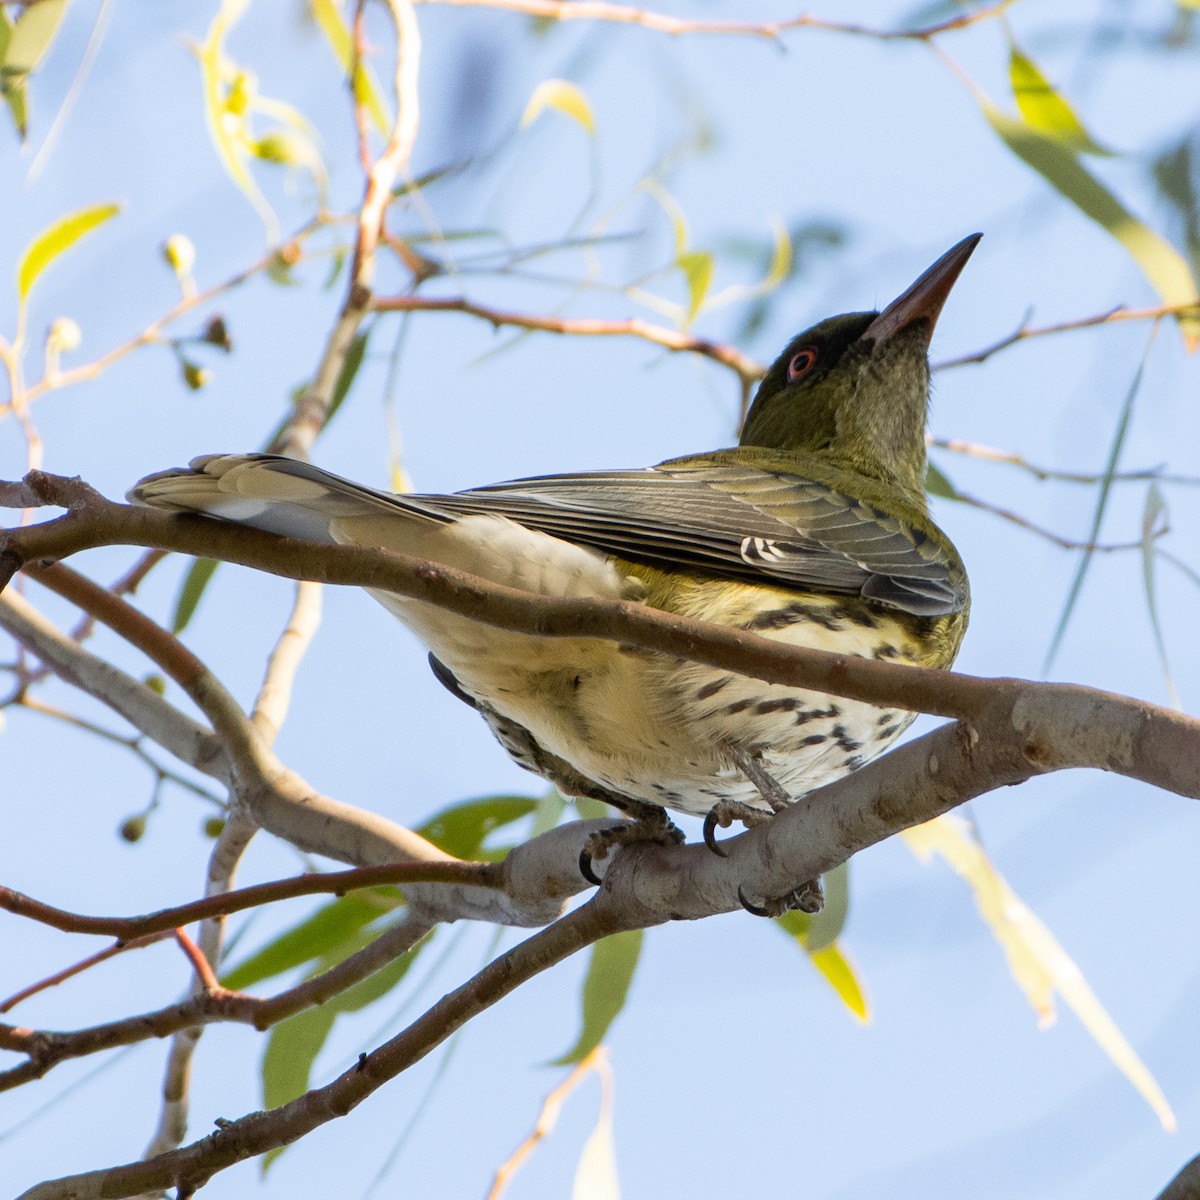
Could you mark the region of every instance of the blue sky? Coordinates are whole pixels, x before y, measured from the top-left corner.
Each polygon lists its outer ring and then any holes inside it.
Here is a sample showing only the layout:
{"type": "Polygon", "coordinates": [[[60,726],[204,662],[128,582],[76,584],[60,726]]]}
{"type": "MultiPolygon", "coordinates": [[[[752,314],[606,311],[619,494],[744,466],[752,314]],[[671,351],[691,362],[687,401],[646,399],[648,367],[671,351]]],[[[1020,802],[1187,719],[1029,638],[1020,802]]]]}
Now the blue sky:
{"type": "MultiPolygon", "coordinates": [[[[941,864],[923,867],[896,841],[852,861],[852,911],[843,941],[869,992],[872,1023],[855,1024],[807,962],[771,925],[741,914],[650,931],[628,1006],[610,1035],[622,1195],[804,1195],[830,1200],[968,1195],[1066,1200],[1153,1195],[1195,1150],[1200,1127],[1196,827],[1193,803],[1091,771],[1044,778],[970,806],[985,846],[1016,891],[1055,932],[1165,1090],[1181,1129],[1171,1137],[1068,1013],[1040,1031],[962,882],[941,864]]],[[[883,305],[963,234],[986,233],[939,322],[934,359],[972,351],[1016,328],[1156,301],[1123,247],[1052,192],[992,135],[970,95],[926,48],[799,30],[776,45],[575,23],[538,38],[513,14],[426,5],[418,10],[424,42],[417,172],[502,145],[493,166],[429,193],[443,229],[502,227],[516,243],[561,237],[594,187],[612,230],[650,230],[602,254],[610,280],[670,258],[671,228],[652,201],[631,191],[659,157],[704,132],[707,148],[682,152],[665,182],[686,213],[693,246],[718,251],[716,287],[753,278],[752,267],[721,250],[734,238],[768,240],[772,218],[842,227],[845,246],[811,258],[743,349],[765,361],[796,331],[831,313],[883,305]],[[585,88],[597,121],[595,140],[554,112],[519,134],[516,120],[537,83],[560,75],[585,88]]],[[[117,3],[94,70],[38,175],[9,138],[0,172],[0,260],[14,264],[32,236],[60,214],[113,198],[125,208],[39,283],[31,328],[70,314],[83,328],[79,362],[130,336],[174,302],[178,290],[156,247],[175,231],[194,240],[201,285],[221,280],[263,252],[262,224],[221,171],[204,129],[198,72],[185,43],[202,37],[215,5],[117,3]]],[[[465,317],[428,315],[408,328],[394,392],[406,469],[420,490],[446,490],[534,473],[642,464],[731,442],[738,394],[719,367],[630,340],[511,339],[465,317]]],[[[583,962],[572,962],[526,987],[360,1109],[287,1151],[261,1184],[253,1162],[218,1176],[206,1196],[362,1196],[418,1112],[402,1154],[374,1195],[483,1196],[492,1171],[525,1136],[559,1072],[544,1065],[574,1041],[583,962]]],[[[427,673],[423,648],[362,594],[331,591],[278,750],[322,791],[412,824],[463,797],[541,789],[427,673]]],[[[290,290],[260,279],[219,300],[237,350],[209,357],[211,386],[187,393],[165,347],[132,356],[94,382],[37,402],[47,466],[119,496],[138,477],[204,452],[258,448],[317,359],[340,297],[316,261],[290,290]]],[[[0,737],[5,823],[0,880],[55,904],[90,912],[138,912],[192,896],[204,877],[204,806],[172,789],[137,847],[114,831],[149,795],[148,773],[128,755],[33,714],[10,710],[0,737]]],[[[936,378],[932,433],[1017,451],[1036,464],[1099,471],[1150,329],[1133,324],[1035,341],[936,378]]],[[[1098,140],[1130,153],[1092,166],[1154,228],[1169,228],[1146,161],[1195,122],[1196,56],[1123,45],[1089,59],[1086,27],[1121,17],[1110,4],[1014,4],[1007,29],[1070,94],[1098,140]]],[[[0,1096],[0,1191],[137,1156],[153,1128],[164,1047],[153,1043],[124,1054],[95,1079],[93,1060],[64,1065],[38,1085],[0,1096]],[[3,1136],[56,1096],[50,1112],[3,1136]]],[[[939,500],[934,511],[971,572],[975,608],[958,668],[975,674],[1038,676],[1077,558],[989,513],[939,500]]],[[[302,109],[320,133],[336,209],[359,195],[350,117],[333,59],[294,5],[257,1],[231,38],[230,52],[256,69],[262,90],[302,109]]],[[[1137,552],[1097,555],[1052,676],[1166,702],[1137,552]]],[[[286,583],[224,568],[186,640],[248,704],[291,599],[286,583]]],[[[1197,364],[1164,326],[1148,359],[1121,465],[1198,474],[1197,364]]],[[[164,947],[121,959],[16,1011],[30,1024],[59,1029],[164,1003],[184,987],[183,964],[164,947]]],[[[319,464],[379,486],[390,480],[384,389],[394,324],[381,325],[349,403],[316,449],[319,464]]],[[[935,460],[959,487],[1068,536],[1086,538],[1095,492],[944,452],[935,460]]],[[[220,1026],[207,1031],[196,1063],[192,1135],[258,1107],[258,1034],[220,1026]]],[[[597,1103],[589,1083],[511,1188],[513,1198],[565,1195],[597,1103]]],[[[1196,705],[1195,586],[1159,566],[1161,626],[1184,707],[1196,705]]],[[[7,994],[84,953],[73,939],[4,919],[0,992],[7,994]]],[[[77,66],[98,5],[78,0],[35,86],[34,152],[77,66]]],[[[1009,104],[1005,29],[988,21],[941,44],[998,103],[1009,104]]],[[[493,953],[493,930],[463,925],[442,938],[449,958],[421,994],[431,1002],[493,953]]],[[[465,275],[443,289],[506,307],[548,312],[564,295],[525,282],[465,275]]],[[[316,1073],[331,1079],[394,1017],[400,997],[337,1026],[316,1073]]],[[[1200,566],[1195,489],[1170,486],[1170,551],[1200,566]]],[[[1115,543],[1139,539],[1146,485],[1118,486],[1102,534],[1115,543]]],[[[263,836],[247,858],[245,882],[295,872],[297,855],[263,836]]],[[[624,296],[596,290],[574,297],[567,313],[619,317],[641,312],[624,296]]],[[[794,15],[783,2],[687,8],[687,14],[763,20],[794,15]]],[[[152,575],[140,601],[160,618],[170,611],[182,566],[152,575]]],[[[837,17],[890,28],[911,16],[907,7],[865,1],[837,17]]],[[[306,184],[265,183],[287,229],[305,213],[306,184]]],[[[0,424],[0,476],[24,471],[25,448],[11,419],[0,424]]],[[[733,337],[744,309],[701,314],[697,333],[733,337]]],[[[99,579],[115,575],[129,555],[110,549],[75,561],[99,579]]],[[[104,632],[94,646],[139,675],[148,667],[104,632]]],[[[99,720],[103,712],[57,684],[45,698],[99,720]]],[[[1171,4],[1139,5],[1138,30],[1167,27],[1171,4]]],[[[295,920],[299,906],[263,917],[248,940],[295,920]]],[[[0,330],[11,331],[15,305],[1,292],[0,330]]],[[[403,273],[386,269],[379,289],[401,290],[403,273]]],[[[421,213],[404,212],[396,229],[422,229],[421,213]]],[[[61,624],[72,615],[30,589],[61,624]]]]}

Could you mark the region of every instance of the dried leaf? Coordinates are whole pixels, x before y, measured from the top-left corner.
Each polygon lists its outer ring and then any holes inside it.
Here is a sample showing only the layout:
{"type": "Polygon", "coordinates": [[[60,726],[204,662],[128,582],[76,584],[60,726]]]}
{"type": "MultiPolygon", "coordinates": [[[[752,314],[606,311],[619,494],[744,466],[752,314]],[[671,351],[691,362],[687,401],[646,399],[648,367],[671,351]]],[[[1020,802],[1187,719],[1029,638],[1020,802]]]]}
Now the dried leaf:
{"type": "Polygon", "coordinates": [[[1045,1026],[1054,1021],[1054,994],[1058,995],[1075,1014],[1098,1045],[1147,1102],[1167,1131],[1176,1129],[1175,1117],[1155,1080],[1103,1008],[1076,965],[1046,927],[1013,892],[969,830],[963,818],[950,814],[902,833],[902,837],[922,862],[939,854],[973,890],[981,915],[1005,951],[1011,972],[1045,1026]]]}

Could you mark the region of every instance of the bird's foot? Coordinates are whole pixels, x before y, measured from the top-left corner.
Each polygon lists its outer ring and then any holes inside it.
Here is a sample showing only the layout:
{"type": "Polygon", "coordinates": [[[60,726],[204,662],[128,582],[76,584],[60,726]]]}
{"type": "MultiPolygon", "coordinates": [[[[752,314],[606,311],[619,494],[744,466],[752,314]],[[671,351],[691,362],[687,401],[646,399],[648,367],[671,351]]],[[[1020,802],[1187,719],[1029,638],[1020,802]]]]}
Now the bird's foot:
{"type": "Polygon", "coordinates": [[[762,765],[760,756],[736,745],[730,749],[730,755],[737,766],[758,791],[763,800],[768,804],[774,814],[792,803],[792,798],[781,785],[762,765]]]}
{"type": "Polygon", "coordinates": [[[710,850],[721,857],[726,857],[726,853],[715,836],[717,828],[727,828],[735,821],[741,821],[748,829],[768,821],[772,815],[740,801],[726,799],[718,802],[705,816],[703,824],[703,840],[710,850]]]}
{"type": "Polygon", "coordinates": [[[665,845],[675,845],[684,842],[684,835],[669,818],[664,808],[625,797],[612,797],[607,802],[627,813],[632,819],[592,834],[581,851],[579,859],[580,870],[585,879],[597,886],[602,883],[602,877],[597,874],[593,864],[606,858],[613,849],[633,844],[646,843],[665,845]]]}
{"type": "Polygon", "coordinates": [[[819,913],[824,906],[824,894],[820,878],[807,882],[780,897],[766,898],[760,903],[754,903],[748,899],[741,888],[738,889],[738,899],[744,909],[753,915],[768,918],[776,918],[790,911],[798,911],[812,915],[819,913]]]}

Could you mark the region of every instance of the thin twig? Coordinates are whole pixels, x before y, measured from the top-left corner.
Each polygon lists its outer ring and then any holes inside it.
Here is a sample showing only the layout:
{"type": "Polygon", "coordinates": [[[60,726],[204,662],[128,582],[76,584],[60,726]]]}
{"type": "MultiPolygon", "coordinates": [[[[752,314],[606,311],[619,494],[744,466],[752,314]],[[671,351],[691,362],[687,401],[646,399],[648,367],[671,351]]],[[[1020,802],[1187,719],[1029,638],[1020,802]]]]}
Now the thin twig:
{"type": "Polygon", "coordinates": [[[119,954],[156,943],[172,936],[172,931],[166,930],[119,942],[22,989],[0,1002],[0,1013],[8,1012],[22,1002],[41,992],[64,982],[119,954]]]}
{"type": "Polygon", "coordinates": [[[499,888],[504,876],[498,863],[451,860],[444,862],[398,863],[334,872],[308,874],[211,895],[195,901],[136,917],[101,917],[69,912],[43,903],[7,887],[0,886],[0,909],[67,932],[111,936],[126,940],[284,900],[319,894],[344,895],[353,891],[392,884],[429,883],[450,883],[499,888]]]}
{"type": "Polygon", "coordinates": [[[292,415],[270,449],[294,458],[307,458],[312,444],[327,420],[334,393],[353,340],[371,307],[377,247],[383,222],[397,176],[408,167],[419,126],[418,74],[420,53],[420,36],[411,0],[386,0],[396,28],[395,74],[396,117],[385,148],[367,173],[364,197],[357,216],[355,245],[346,293],[339,315],[329,334],[313,379],[296,400],[292,415]]]}
{"type": "Polygon", "coordinates": [[[564,1080],[548,1093],[544,1099],[532,1130],[508,1159],[498,1166],[485,1200],[500,1200],[515,1175],[540,1143],[553,1132],[563,1105],[572,1092],[596,1069],[600,1060],[606,1057],[606,1048],[601,1045],[596,1047],[570,1071],[564,1080]]]}
{"type": "Polygon", "coordinates": [[[1139,308],[1121,306],[1089,316],[1033,328],[1023,321],[1012,333],[977,351],[934,364],[935,371],[984,362],[993,355],[1022,341],[1109,324],[1133,321],[1156,320],[1166,317],[1194,316],[1200,314],[1200,304],[1191,303],[1139,308]]]}
{"type": "Polygon", "coordinates": [[[504,326],[568,335],[608,337],[637,337],[674,351],[688,351],[707,357],[734,371],[743,382],[753,382],[763,375],[765,368],[732,346],[697,337],[682,331],[635,318],[613,320],[592,318],[565,318],[500,310],[479,304],[465,297],[426,297],[415,294],[376,298],[372,306],[376,312],[458,312],[485,320],[497,328],[504,326]]]}
{"type": "Polygon", "coordinates": [[[758,23],[715,20],[689,20],[654,11],[595,0],[417,0],[418,3],[487,8],[557,20],[590,20],[632,25],[671,35],[699,34],[742,35],[778,40],[781,34],[796,29],[810,29],[887,41],[903,40],[925,41],[1000,15],[1015,0],[1002,0],[986,8],[956,16],[931,25],[909,30],[883,30],[804,14],[780,21],[758,23]]]}
{"type": "MultiPolygon", "coordinates": [[[[1044,467],[1031,463],[1020,454],[960,439],[940,438],[931,435],[926,438],[927,445],[961,455],[1020,468],[1041,481],[1055,481],[1094,486],[1106,478],[1102,473],[1084,473],[1044,467]]],[[[1200,485],[1200,476],[1170,474],[1160,467],[1118,472],[1112,475],[1113,482],[1154,482],[1195,486],[1200,485]]]]}
{"type": "Polygon", "coordinates": [[[196,974],[198,983],[204,991],[210,994],[216,994],[223,991],[213,971],[209,961],[200,948],[182,928],[177,928],[172,931],[172,936],[190,962],[196,974]]]}

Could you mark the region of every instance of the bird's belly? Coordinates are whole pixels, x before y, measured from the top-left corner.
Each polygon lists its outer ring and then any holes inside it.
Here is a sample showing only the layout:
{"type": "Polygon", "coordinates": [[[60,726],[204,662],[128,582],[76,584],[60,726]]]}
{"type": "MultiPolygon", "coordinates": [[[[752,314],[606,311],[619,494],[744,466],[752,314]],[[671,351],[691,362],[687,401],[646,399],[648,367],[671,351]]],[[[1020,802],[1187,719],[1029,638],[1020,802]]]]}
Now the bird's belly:
{"type": "MultiPolygon", "coordinates": [[[[469,694],[526,729],[538,744],[596,782],[623,795],[700,816],[720,800],[734,800],[770,811],[758,788],[734,762],[734,750],[754,754],[767,772],[793,800],[842,776],[885,750],[913,720],[913,714],[797,688],[771,684],[706,666],[592,639],[548,639],[506,632],[390,596],[384,601],[421,636],[469,694]]],[[[780,607],[778,595],[767,593],[746,607],[697,616],[735,615],[737,624],[790,644],[896,661],[916,661],[911,634],[882,614],[866,626],[841,616],[846,606],[829,597],[814,597],[780,607]]]]}

